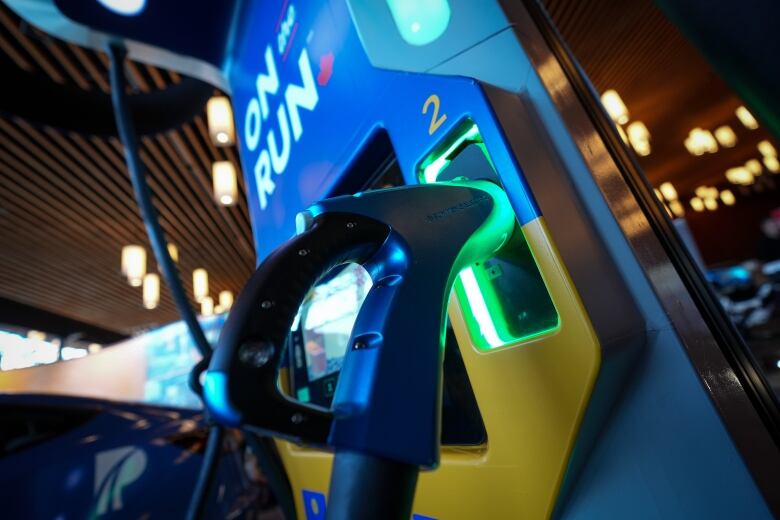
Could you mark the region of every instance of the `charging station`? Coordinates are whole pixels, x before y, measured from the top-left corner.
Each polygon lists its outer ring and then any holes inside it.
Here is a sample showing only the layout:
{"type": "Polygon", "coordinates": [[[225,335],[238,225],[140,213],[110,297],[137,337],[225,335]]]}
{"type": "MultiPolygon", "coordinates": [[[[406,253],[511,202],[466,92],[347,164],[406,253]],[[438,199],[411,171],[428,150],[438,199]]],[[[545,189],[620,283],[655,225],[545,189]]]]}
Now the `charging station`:
{"type": "MultiPolygon", "coordinates": [[[[98,47],[122,40],[131,58],[172,68],[214,84],[232,94],[258,264],[296,235],[296,216],[326,198],[366,196],[384,189],[420,184],[489,181],[502,189],[514,215],[515,230],[495,255],[460,270],[449,298],[442,356],[440,460],[421,471],[413,508],[415,518],[579,518],[635,515],[652,508],[659,515],[771,517],[759,490],[763,463],[740,457],[739,428],[724,405],[725,390],[704,380],[706,369],[688,349],[694,329],[711,338],[685,287],[643,213],[640,195],[622,176],[620,156],[587,115],[586,88],[576,91],[551,34],[531,2],[470,2],[463,0],[363,2],[352,0],[187,3],[145,1],[132,15],[108,8],[115,2],[21,0],[7,2],[23,17],[43,29],[80,44],[98,47]]],[[[280,355],[278,385],[290,401],[321,413],[340,398],[339,375],[348,365],[350,331],[373,284],[370,273],[353,264],[322,278],[305,299],[291,327],[287,349],[280,355]]],[[[329,448],[278,438],[277,447],[291,484],[299,519],[325,519],[333,458],[329,448]]],[[[394,378],[383,378],[381,392],[389,399],[405,395],[411,371],[399,368],[394,378]]],[[[405,327],[416,330],[415,315],[426,314],[410,307],[405,327]]],[[[402,426],[412,440],[417,426],[412,421],[402,426]]],[[[258,399],[256,413],[262,415],[264,403],[258,399]]]]}

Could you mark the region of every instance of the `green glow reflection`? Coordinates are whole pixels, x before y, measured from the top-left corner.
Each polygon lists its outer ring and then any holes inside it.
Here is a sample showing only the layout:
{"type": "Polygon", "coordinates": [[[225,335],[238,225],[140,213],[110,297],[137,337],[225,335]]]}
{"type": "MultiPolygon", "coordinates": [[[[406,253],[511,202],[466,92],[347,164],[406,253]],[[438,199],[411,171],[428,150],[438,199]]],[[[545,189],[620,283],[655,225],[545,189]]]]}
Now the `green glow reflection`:
{"type": "MultiPolygon", "coordinates": [[[[500,256],[468,267],[460,272],[454,286],[455,294],[462,308],[466,325],[475,344],[480,350],[490,350],[513,344],[521,343],[554,331],[560,326],[559,316],[543,279],[537,263],[521,229],[516,229],[513,238],[501,251],[500,256]]],[[[421,183],[436,183],[441,174],[466,147],[474,145],[480,148],[486,160],[486,167],[494,169],[492,161],[482,140],[478,127],[468,119],[436,150],[423,160],[417,172],[421,183]]]]}

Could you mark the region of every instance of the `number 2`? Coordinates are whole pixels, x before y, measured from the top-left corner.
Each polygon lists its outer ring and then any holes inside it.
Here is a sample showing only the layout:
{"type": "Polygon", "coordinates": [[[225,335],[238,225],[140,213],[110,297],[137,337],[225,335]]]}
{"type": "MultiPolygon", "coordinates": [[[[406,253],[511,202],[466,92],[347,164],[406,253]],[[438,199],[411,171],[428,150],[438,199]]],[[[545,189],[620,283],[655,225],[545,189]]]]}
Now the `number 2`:
{"type": "Polygon", "coordinates": [[[430,136],[447,120],[447,114],[442,114],[441,117],[438,117],[440,105],[440,100],[437,94],[433,94],[427,98],[422,108],[422,114],[427,114],[429,105],[433,105],[432,117],[429,126],[428,132],[430,136]]]}

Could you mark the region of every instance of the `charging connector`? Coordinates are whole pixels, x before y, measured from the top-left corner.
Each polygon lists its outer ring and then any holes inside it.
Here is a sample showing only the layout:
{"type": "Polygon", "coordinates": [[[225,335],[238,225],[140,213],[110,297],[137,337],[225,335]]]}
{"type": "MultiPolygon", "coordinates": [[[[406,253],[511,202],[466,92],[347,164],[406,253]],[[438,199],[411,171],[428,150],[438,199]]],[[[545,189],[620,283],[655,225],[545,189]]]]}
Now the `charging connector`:
{"type": "MultiPolygon", "coordinates": [[[[522,228],[518,225],[510,240],[495,257],[468,267],[461,272],[454,286],[454,291],[463,311],[466,324],[475,345],[482,350],[490,350],[523,343],[556,330],[560,323],[559,316],[522,228]]],[[[496,170],[476,124],[467,118],[430,154],[421,162],[418,171],[419,182],[426,184],[464,179],[477,180],[488,180],[503,187],[499,174],[496,170]]]]}

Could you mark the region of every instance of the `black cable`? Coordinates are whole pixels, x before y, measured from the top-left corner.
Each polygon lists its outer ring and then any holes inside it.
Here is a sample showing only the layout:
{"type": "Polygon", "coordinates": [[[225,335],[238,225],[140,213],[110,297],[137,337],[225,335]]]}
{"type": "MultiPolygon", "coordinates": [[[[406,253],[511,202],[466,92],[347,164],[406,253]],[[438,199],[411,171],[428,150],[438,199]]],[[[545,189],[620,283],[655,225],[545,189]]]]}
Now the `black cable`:
{"type": "Polygon", "coordinates": [[[132,119],[129,112],[127,97],[124,89],[126,81],[124,67],[126,52],[122,47],[113,44],[108,47],[111,60],[110,76],[112,97],[118,133],[125,150],[125,157],[134,191],[155,257],[178,310],[187,327],[196,347],[204,357],[210,354],[211,348],[184,291],[178,272],[168,251],[164,233],[160,226],[138,152],[139,146],[132,119]]]}
{"type": "Polygon", "coordinates": [[[191,520],[203,518],[206,510],[206,505],[217,471],[224,433],[224,427],[215,424],[210,427],[207,441],[202,461],[200,473],[189,504],[186,519],[191,520]]]}
{"type": "MultiPolygon", "coordinates": [[[[126,78],[124,69],[125,49],[119,45],[111,44],[108,49],[111,60],[110,76],[111,86],[111,94],[119,137],[124,146],[125,157],[134,191],[154,254],[179,312],[189,331],[191,338],[203,357],[202,361],[195,365],[191,374],[190,383],[194,391],[202,398],[202,389],[198,379],[207,366],[212,350],[184,291],[178,272],[168,251],[164,233],[160,225],[140,159],[138,142],[125,91],[126,78]]],[[[204,512],[206,500],[218,466],[224,428],[218,425],[211,425],[207,444],[199,476],[188,510],[187,518],[193,520],[201,518],[204,512]]]]}

